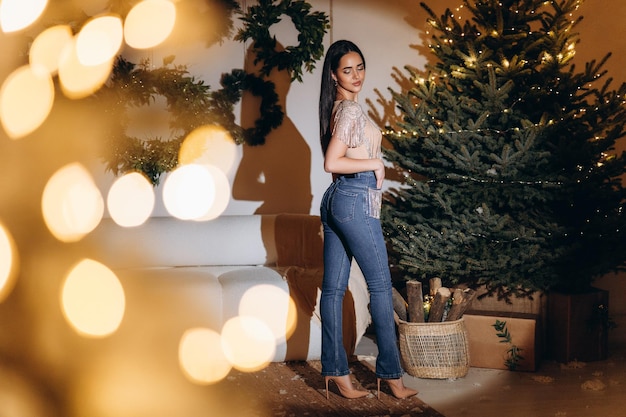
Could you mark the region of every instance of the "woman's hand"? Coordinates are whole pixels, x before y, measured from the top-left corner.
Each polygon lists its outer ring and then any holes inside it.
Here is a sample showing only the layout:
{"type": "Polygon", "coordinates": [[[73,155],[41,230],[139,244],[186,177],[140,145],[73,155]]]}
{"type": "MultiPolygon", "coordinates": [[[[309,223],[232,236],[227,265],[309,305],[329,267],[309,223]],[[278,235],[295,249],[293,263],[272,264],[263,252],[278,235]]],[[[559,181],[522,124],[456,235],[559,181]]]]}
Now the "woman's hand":
{"type": "Polygon", "coordinates": [[[383,160],[377,159],[378,163],[379,161],[379,166],[374,169],[374,171],[377,181],[377,188],[381,190],[383,183],[385,176],[385,167],[382,161],[383,160]]]}

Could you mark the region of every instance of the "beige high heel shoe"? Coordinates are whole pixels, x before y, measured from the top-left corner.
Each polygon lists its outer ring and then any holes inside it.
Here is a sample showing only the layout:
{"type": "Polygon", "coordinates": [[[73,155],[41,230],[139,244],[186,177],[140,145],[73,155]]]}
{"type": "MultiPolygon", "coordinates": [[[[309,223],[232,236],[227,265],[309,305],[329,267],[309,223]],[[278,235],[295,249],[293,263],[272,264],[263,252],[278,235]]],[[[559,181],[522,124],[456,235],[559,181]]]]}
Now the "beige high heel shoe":
{"type": "MultiPolygon", "coordinates": [[[[405,386],[404,385],[401,378],[397,379],[385,379],[391,390],[395,398],[402,399],[407,398],[418,394],[418,391],[412,389],[405,386]]],[[[381,378],[377,378],[377,396],[380,400],[380,386],[381,378]]]]}
{"type": "Polygon", "coordinates": [[[326,392],[326,398],[329,399],[329,381],[333,381],[339,390],[342,396],[348,399],[362,398],[368,395],[370,391],[364,391],[356,389],[353,385],[348,374],[341,376],[325,376],[326,392]]]}

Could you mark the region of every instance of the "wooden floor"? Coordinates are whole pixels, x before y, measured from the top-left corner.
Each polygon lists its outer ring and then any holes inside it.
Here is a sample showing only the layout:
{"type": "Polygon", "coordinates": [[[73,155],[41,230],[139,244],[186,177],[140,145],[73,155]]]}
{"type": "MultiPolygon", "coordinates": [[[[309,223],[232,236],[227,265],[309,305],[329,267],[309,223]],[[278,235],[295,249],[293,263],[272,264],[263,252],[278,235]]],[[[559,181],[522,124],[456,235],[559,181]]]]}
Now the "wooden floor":
{"type": "Polygon", "coordinates": [[[245,373],[233,370],[227,378],[209,389],[208,393],[215,398],[211,415],[218,416],[259,417],[272,417],[277,416],[292,417],[371,417],[375,416],[400,417],[418,415],[422,417],[444,417],[440,413],[430,407],[417,397],[399,400],[392,396],[386,386],[381,386],[380,399],[376,394],[376,380],[374,372],[368,365],[360,362],[351,363],[352,376],[358,388],[371,391],[368,396],[358,399],[345,399],[338,392],[333,383],[329,387],[329,396],[327,400],[324,381],[320,373],[321,366],[319,361],[273,363],[263,370],[252,373],[245,373]]]}
{"type": "MultiPolygon", "coordinates": [[[[421,399],[446,417],[626,417],[626,317],[615,317],[618,327],[610,332],[609,355],[608,360],[595,362],[561,364],[544,360],[536,372],[514,372],[499,370],[471,368],[467,376],[456,380],[434,380],[414,378],[408,375],[404,377],[405,384],[419,390],[421,399]]],[[[360,353],[366,356],[376,347],[365,340],[359,346],[360,353]]]]}

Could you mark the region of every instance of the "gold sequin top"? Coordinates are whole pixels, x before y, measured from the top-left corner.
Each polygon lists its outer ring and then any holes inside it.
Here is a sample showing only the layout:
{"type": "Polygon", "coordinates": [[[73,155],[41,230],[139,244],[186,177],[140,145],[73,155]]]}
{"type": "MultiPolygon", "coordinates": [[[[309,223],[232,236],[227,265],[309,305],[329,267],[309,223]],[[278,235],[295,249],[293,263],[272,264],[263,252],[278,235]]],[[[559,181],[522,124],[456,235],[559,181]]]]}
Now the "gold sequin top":
{"type": "Polygon", "coordinates": [[[381,150],[382,134],[376,125],[370,120],[357,102],[349,100],[340,100],[335,102],[333,110],[334,114],[333,121],[333,125],[331,130],[332,134],[348,146],[347,157],[359,159],[377,158],[381,158],[381,150]]]}

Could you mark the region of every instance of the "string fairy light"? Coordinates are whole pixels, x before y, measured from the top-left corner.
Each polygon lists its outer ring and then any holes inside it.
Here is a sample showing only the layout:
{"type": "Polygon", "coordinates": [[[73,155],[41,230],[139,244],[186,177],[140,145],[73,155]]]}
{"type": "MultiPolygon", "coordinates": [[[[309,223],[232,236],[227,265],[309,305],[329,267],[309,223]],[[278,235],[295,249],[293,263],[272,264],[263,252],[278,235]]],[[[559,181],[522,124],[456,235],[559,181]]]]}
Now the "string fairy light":
{"type": "MultiPolygon", "coordinates": [[[[438,136],[447,135],[456,135],[486,133],[491,133],[499,135],[504,135],[512,132],[519,133],[529,130],[537,129],[538,130],[554,124],[554,120],[550,120],[547,122],[542,122],[533,124],[526,127],[513,127],[506,129],[485,128],[471,129],[446,130],[442,128],[438,128],[436,131],[432,130],[428,130],[424,132],[413,131],[409,132],[407,129],[395,130],[390,128],[383,130],[383,136],[400,138],[409,134],[414,137],[424,134],[427,136],[434,135],[438,136]]],[[[605,139],[599,136],[594,136],[594,141],[605,139]]],[[[427,119],[422,119],[421,122],[427,122],[427,119]]],[[[503,113],[507,113],[505,110],[503,113]]]]}

